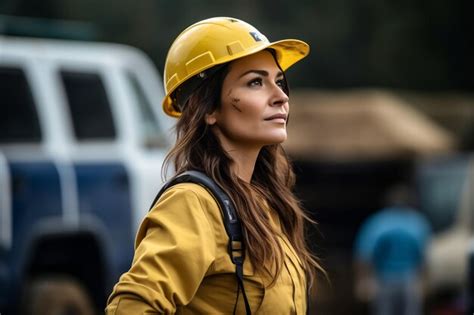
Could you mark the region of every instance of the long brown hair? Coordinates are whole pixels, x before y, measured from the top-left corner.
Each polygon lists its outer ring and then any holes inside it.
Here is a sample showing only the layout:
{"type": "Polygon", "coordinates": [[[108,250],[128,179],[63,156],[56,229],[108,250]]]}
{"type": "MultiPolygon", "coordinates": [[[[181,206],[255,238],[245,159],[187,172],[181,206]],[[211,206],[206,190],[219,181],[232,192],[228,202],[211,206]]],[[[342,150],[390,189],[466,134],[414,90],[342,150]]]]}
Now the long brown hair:
{"type": "Polygon", "coordinates": [[[228,63],[203,82],[188,98],[181,115],[175,127],[177,139],[175,145],[167,155],[164,166],[164,174],[172,162],[177,174],[190,170],[199,170],[204,172],[220,185],[233,200],[237,211],[241,219],[246,246],[250,260],[256,271],[267,273],[272,279],[270,285],[274,283],[282,268],[285,254],[281,246],[276,233],[270,222],[268,212],[261,210],[269,207],[278,213],[283,232],[289,240],[303,263],[310,285],[314,278],[316,269],[324,272],[317,260],[307,248],[304,235],[305,221],[313,222],[302,209],[298,201],[292,192],[295,182],[295,177],[289,160],[280,144],[264,146],[258,156],[251,182],[247,183],[239,179],[231,170],[232,159],[223,149],[218,139],[205,122],[205,116],[220,107],[220,102],[222,83],[228,71],[228,63]]]}

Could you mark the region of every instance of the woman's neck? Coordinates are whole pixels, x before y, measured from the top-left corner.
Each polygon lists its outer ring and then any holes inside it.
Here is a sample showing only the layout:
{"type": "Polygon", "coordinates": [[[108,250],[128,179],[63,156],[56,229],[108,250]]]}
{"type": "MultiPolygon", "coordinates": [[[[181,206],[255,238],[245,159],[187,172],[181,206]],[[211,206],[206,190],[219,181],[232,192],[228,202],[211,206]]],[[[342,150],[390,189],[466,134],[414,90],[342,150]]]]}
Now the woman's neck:
{"type": "Polygon", "coordinates": [[[231,168],[232,172],[238,176],[242,180],[248,183],[250,183],[254,170],[256,161],[260,150],[253,149],[255,150],[231,150],[225,150],[231,157],[233,161],[231,168]]]}
{"type": "Polygon", "coordinates": [[[254,170],[257,158],[262,147],[254,146],[240,146],[221,139],[221,145],[225,152],[230,156],[232,160],[231,169],[232,173],[236,174],[240,179],[248,183],[250,183],[254,170]]]}
{"type": "Polygon", "coordinates": [[[262,147],[261,145],[248,143],[235,142],[223,135],[219,129],[215,127],[213,131],[218,139],[224,151],[230,156],[232,160],[231,169],[232,173],[236,174],[240,179],[248,183],[250,183],[258,156],[262,147]]]}

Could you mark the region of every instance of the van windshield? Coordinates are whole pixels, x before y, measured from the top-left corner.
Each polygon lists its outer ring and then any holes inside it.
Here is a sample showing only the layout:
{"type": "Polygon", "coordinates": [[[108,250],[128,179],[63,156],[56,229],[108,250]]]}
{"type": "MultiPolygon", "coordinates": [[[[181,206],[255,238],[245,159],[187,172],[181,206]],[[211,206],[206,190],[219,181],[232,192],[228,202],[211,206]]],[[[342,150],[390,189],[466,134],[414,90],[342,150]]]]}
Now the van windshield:
{"type": "Polygon", "coordinates": [[[141,133],[143,138],[143,142],[146,147],[151,148],[162,147],[166,145],[165,137],[164,132],[159,123],[151,106],[151,102],[150,102],[141,85],[133,73],[128,72],[127,77],[131,84],[132,90],[135,95],[135,98],[137,102],[140,118],[142,123],[140,124],[142,127],[141,133]]]}
{"type": "Polygon", "coordinates": [[[419,195],[419,206],[430,222],[434,231],[436,232],[444,230],[451,226],[457,218],[457,214],[461,203],[463,188],[466,180],[468,165],[468,158],[456,158],[424,163],[418,170],[417,182],[419,195]]]}

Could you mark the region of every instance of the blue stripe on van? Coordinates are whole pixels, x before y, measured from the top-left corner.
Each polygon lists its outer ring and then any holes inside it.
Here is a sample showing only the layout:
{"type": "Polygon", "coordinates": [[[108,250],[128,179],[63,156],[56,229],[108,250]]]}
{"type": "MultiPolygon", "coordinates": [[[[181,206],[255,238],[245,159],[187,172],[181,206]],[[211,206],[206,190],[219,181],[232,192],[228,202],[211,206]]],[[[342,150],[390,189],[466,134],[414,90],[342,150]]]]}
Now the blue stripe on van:
{"type": "Polygon", "coordinates": [[[17,278],[22,267],[20,259],[26,254],[24,251],[33,231],[33,227],[37,226],[37,222],[48,217],[62,217],[62,210],[61,189],[59,176],[56,166],[51,162],[10,162],[9,165],[11,174],[12,200],[12,218],[13,232],[12,247],[8,255],[10,270],[10,279],[12,284],[18,284],[17,278]]]}
{"type": "Polygon", "coordinates": [[[75,169],[77,180],[80,215],[88,214],[98,218],[107,229],[107,238],[112,246],[109,252],[112,256],[109,261],[113,264],[112,276],[118,280],[118,276],[123,272],[129,268],[133,255],[133,243],[134,237],[132,223],[132,214],[130,187],[129,177],[125,168],[121,163],[89,163],[85,164],[75,164],[75,169]]]}

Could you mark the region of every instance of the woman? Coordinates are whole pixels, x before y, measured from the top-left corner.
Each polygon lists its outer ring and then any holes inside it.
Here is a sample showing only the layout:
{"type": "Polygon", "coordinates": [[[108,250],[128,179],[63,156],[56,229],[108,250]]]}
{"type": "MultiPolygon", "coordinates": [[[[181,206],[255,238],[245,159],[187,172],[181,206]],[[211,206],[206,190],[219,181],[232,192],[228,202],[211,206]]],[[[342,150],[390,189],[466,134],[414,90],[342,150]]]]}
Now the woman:
{"type": "MultiPolygon", "coordinates": [[[[283,71],[308,54],[309,48],[306,43],[296,40],[284,40],[271,43],[251,25],[233,18],[213,18],[196,23],[182,32],[170,48],[165,65],[165,98],[162,106],[167,114],[179,118],[176,126],[177,142],[166,159],[174,165],[177,174],[190,170],[198,170],[207,174],[231,197],[240,218],[247,251],[243,269],[245,290],[252,313],[271,314],[304,314],[306,310],[306,290],[319,266],[305,245],[303,227],[307,218],[291,191],[294,183],[293,173],[281,145],[287,136],[286,127],[289,109],[288,88],[283,71]]],[[[245,314],[244,300],[238,289],[232,263],[227,248],[229,240],[216,202],[207,190],[197,184],[181,183],[166,190],[144,220],[137,235],[135,256],[130,270],[121,277],[109,299],[107,314],[179,313],[184,314],[245,314]]]]}

